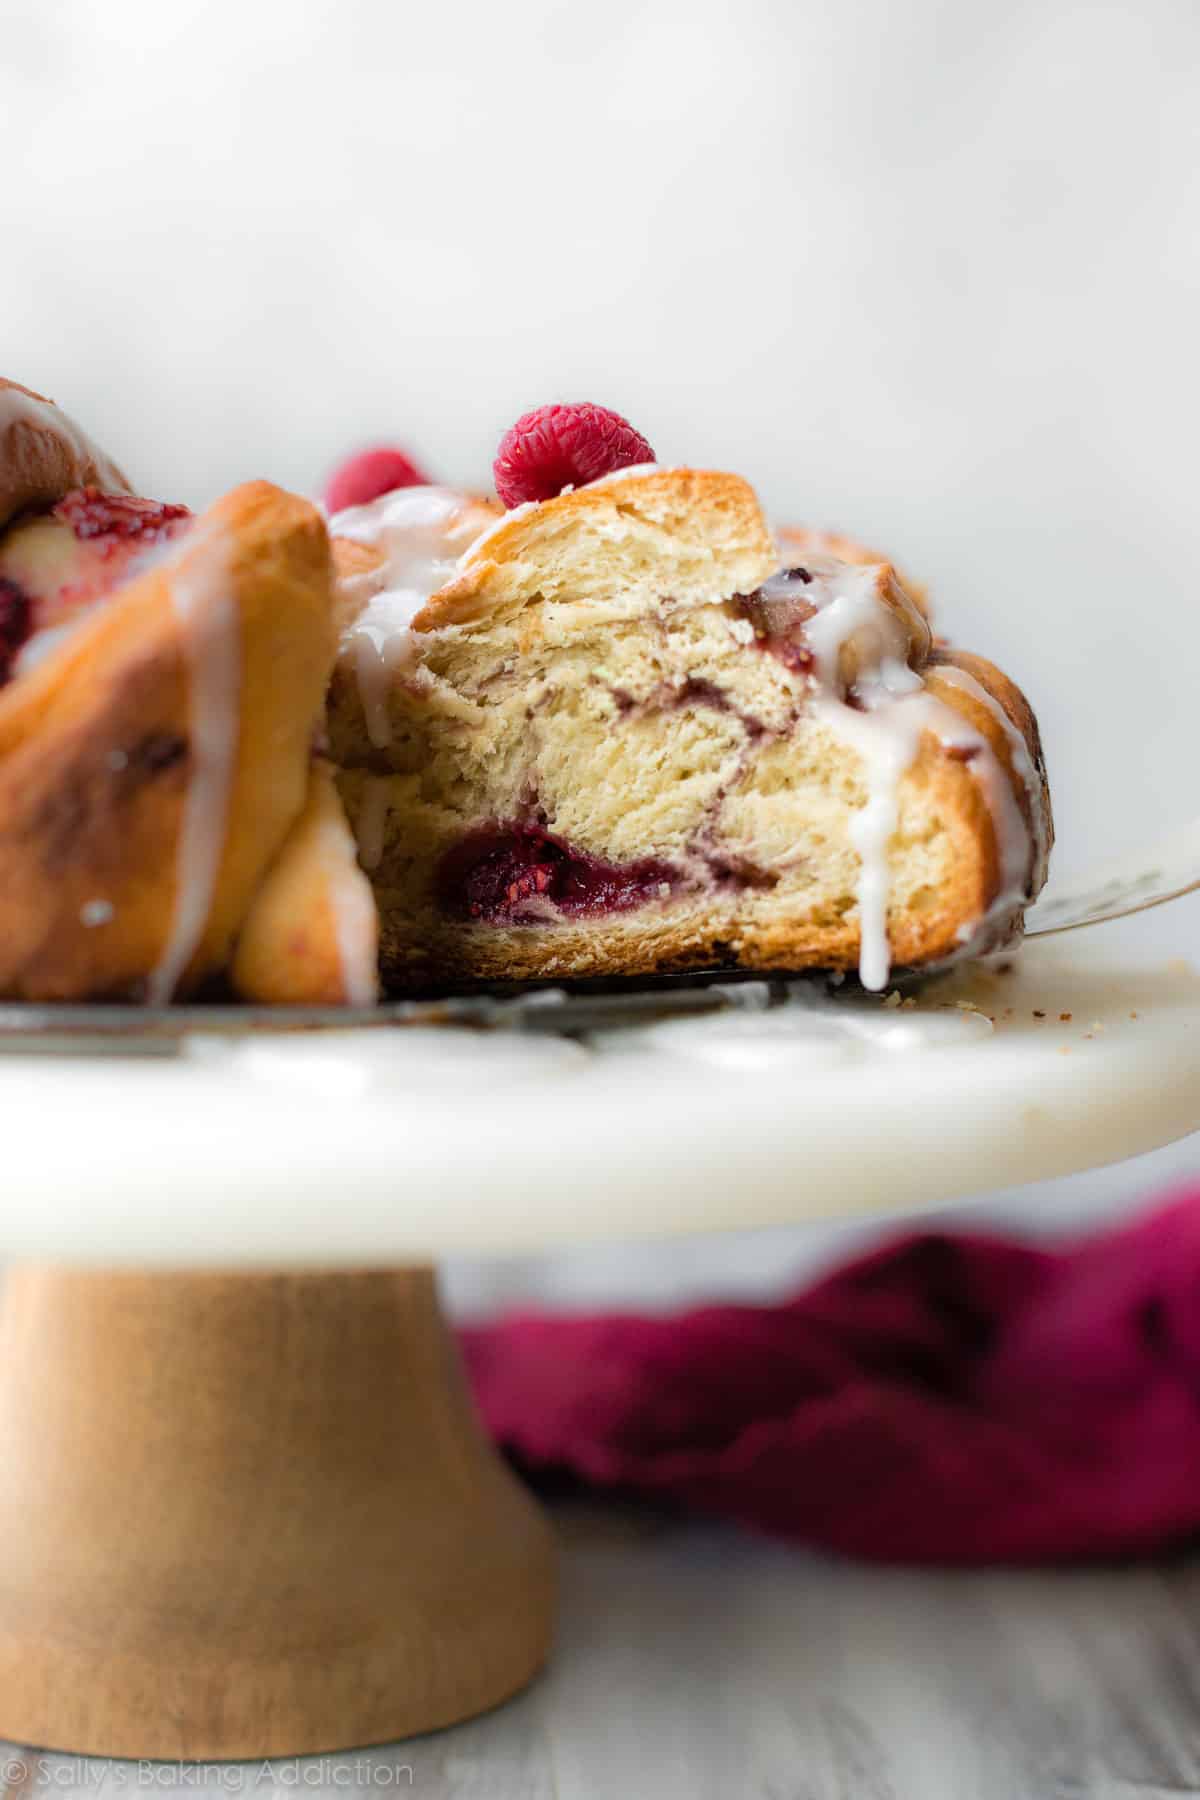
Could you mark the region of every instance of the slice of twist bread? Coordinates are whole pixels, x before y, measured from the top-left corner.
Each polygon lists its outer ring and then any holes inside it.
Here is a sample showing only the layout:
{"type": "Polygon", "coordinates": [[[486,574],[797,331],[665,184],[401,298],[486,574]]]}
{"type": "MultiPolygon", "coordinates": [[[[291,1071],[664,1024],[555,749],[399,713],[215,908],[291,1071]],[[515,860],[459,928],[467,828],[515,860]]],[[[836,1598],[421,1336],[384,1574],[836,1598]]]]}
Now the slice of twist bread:
{"type": "Polygon", "coordinates": [[[179,542],[78,621],[37,663],[0,692],[0,993],[41,1000],[139,993],[164,1001],[223,969],[255,890],[303,806],[333,644],[328,541],[316,508],[263,482],[236,489],[195,521],[179,542]]]}
{"type": "Polygon", "coordinates": [[[252,901],[242,925],[230,971],[232,989],[241,998],[263,1004],[373,1006],[378,996],[378,919],[370,887],[358,864],[355,846],[327,761],[313,758],[305,805],[252,901]]]}
{"type": "Polygon", "coordinates": [[[330,735],[343,793],[380,906],[384,979],[399,990],[480,980],[637,975],[692,969],[854,970],[879,988],[893,965],[916,968],[996,946],[1014,934],[1043,879],[1052,829],[1033,714],[1014,686],[982,660],[934,650],[928,624],[886,565],[808,554],[785,571],[751,488],[731,474],[651,466],[622,472],[498,519],[463,551],[463,538],[487,520],[476,502],[438,490],[408,490],[400,519],[393,498],[347,515],[355,542],[338,542],[346,520],[332,521],[345,634],[332,688],[330,735]]]}
{"type": "Polygon", "coordinates": [[[237,488],[200,517],[132,495],[124,475],[57,406],[13,382],[0,384],[0,994],[38,1000],[187,995],[215,979],[252,1001],[369,1002],[375,995],[375,911],[328,769],[313,758],[336,641],[328,534],[318,508],[262,481],[237,488]]]}

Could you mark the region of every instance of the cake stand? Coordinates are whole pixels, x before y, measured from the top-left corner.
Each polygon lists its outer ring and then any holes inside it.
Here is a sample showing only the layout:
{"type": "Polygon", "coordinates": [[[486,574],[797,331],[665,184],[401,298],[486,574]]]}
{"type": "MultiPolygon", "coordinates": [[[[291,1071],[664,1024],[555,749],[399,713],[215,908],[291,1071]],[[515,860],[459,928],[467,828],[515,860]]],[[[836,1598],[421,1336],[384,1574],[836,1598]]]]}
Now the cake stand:
{"type": "Polygon", "coordinates": [[[413,1008],[395,1030],[371,1015],[342,1031],[258,1031],[253,1016],[181,1011],[163,1025],[117,1013],[0,1016],[0,1099],[5,1155],[0,1242],[13,1257],[0,1322],[0,1737],[101,1756],[221,1759],[312,1752],[402,1737],[467,1717],[518,1690],[548,1654],[554,1606],[553,1556],[546,1522],[481,1437],[429,1268],[436,1257],[900,1211],[1144,1152],[1200,1125],[1200,979],[1188,968],[1098,967],[1085,944],[1049,939],[1005,965],[939,984],[919,999],[817,1004],[775,983],[672,991],[648,1002],[651,1021],[628,1025],[628,999],[481,1004],[447,1028],[413,1008]]]}

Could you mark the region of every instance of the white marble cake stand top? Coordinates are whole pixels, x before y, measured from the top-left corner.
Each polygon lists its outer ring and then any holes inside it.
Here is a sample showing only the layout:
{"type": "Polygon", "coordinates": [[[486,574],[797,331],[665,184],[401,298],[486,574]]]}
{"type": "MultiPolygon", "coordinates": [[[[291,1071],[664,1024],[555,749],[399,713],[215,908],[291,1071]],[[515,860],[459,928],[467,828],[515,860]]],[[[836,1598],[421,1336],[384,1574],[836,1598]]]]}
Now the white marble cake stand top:
{"type": "Polygon", "coordinates": [[[463,1252],[524,1252],[572,1242],[640,1238],[910,1209],[1124,1158],[1200,1127],[1200,978],[1188,965],[1115,967],[1097,961],[1083,936],[1026,945],[1007,974],[982,968],[938,984],[912,1007],[862,1002],[830,1024],[793,1008],[672,1021],[581,1043],[547,1035],[427,1027],[184,1039],[178,1055],[33,1054],[11,1048],[0,1059],[5,1172],[0,1193],[0,1253],[111,1263],[327,1266],[405,1262],[463,1252]]]}

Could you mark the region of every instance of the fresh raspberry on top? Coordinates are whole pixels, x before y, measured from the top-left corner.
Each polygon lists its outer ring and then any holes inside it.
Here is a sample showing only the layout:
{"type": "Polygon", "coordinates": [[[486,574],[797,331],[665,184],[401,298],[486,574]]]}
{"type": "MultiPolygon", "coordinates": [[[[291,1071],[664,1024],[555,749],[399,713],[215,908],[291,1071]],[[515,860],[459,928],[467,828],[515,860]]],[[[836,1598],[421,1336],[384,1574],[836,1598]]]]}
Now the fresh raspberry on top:
{"type": "Polygon", "coordinates": [[[627,420],[611,410],[591,403],[555,404],[540,407],[523,415],[501,440],[493,466],[496,493],[507,508],[556,496],[568,485],[581,486],[624,467],[656,461],[654,450],[627,420]]]}
{"type": "Polygon", "coordinates": [[[331,515],[351,507],[364,505],[386,493],[402,488],[428,484],[428,477],[405,452],[393,447],[381,446],[364,450],[348,458],[335,470],[326,487],[324,498],[327,511],[331,515]]]}

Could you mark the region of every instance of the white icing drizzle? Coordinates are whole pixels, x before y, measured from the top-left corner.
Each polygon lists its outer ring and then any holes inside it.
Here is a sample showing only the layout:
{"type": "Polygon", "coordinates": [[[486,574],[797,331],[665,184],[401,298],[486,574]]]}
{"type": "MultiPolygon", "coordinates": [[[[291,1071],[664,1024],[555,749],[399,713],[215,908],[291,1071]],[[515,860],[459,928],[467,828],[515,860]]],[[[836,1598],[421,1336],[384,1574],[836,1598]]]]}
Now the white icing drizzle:
{"type": "Polygon", "coordinates": [[[394,603],[396,597],[386,593],[374,598],[347,633],[344,650],[352,659],[369,740],[374,748],[385,748],[390,744],[392,735],[388,700],[394,676],[412,659],[411,622],[421,604],[394,603]]]}
{"type": "Polygon", "coordinates": [[[1050,827],[1044,785],[1032,757],[1024,734],[1014,723],[1001,703],[968,671],[956,664],[940,664],[937,670],[938,678],[972,696],[995,718],[1005,735],[1014,767],[1026,791],[1032,825],[1034,853],[1030,885],[1037,887],[1045,880],[1049,855],[1050,827]]]}
{"type": "MultiPolygon", "coordinates": [[[[850,827],[850,839],[859,857],[860,978],[864,986],[877,991],[886,985],[892,964],[887,919],[891,887],[889,845],[898,823],[900,782],[918,755],[922,734],[931,732],[946,749],[960,752],[982,790],[994,824],[1000,869],[999,893],[984,915],[960,935],[965,945],[982,947],[990,930],[1027,898],[1043,853],[1031,835],[1006,772],[986,737],[932,692],[907,662],[907,636],[902,622],[880,598],[881,566],[812,561],[805,563],[813,579],[802,587],[777,576],[762,589],[766,599],[797,599],[817,610],[804,624],[804,636],[814,656],[814,692],[809,702],[811,713],[857,752],[863,765],[867,794],[850,827]],[[849,705],[842,692],[841,651],[853,638],[860,652],[854,683],[856,706],[849,705]]],[[[1040,786],[1020,733],[1008,722],[1009,731],[1020,740],[1024,766],[1014,758],[1023,778],[1040,800],[1040,786]]],[[[1046,840],[1044,814],[1036,803],[1032,814],[1046,840]]],[[[984,693],[969,676],[960,685],[984,693]]]]}
{"type": "Polygon", "coordinates": [[[241,674],[240,618],[232,586],[230,547],[223,535],[211,527],[189,535],[168,589],[185,641],[189,676],[189,733],[188,784],[178,845],[174,914],[163,953],[148,981],[147,999],[152,1004],[168,1004],[199,944],[211,910],[225,840],[231,784],[237,755],[241,674]]]}
{"type": "Polygon", "coordinates": [[[861,862],[857,890],[860,935],[859,972],[863,986],[873,990],[883,989],[889,979],[891,963],[887,921],[890,886],[889,845],[898,823],[899,781],[914,760],[918,737],[910,718],[858,714],[833,697],[819,696],[811,703],[813,716],[833,729],[859,753],[865,769],[868,798],[852,819],[848,834],[861,862]]]}
{"type": "Polygon", "coordinates": [[[369,892],[363,893],[355,882],[344,881],[336,884],[332,895],[339,956],[341,964],[346,1002],[350,1005],[363,1008],[374,1006],[379,998],[374,904],[369,892]]]}
{"type": "MultiPolygon", "coordinates": [[[[863,763],[867,795],[849,830],[859,858],[860,976],[865,988],[884,988],[892,966],[887,921],[891,884],[889,846],[898,824],[900,782],[917,757],[923,733],[931,733],[948,749],[959,750],[984,794],[994,823],[1000,866],[1000,891],[987,912],[966,934],[971,946],[982,944],[992,926],[1022,903],[1043,873],[1048,831],[1038,778],[1021,734],[989,695],[963,671],[939,666],[939,674],[982,699],[1005,729],[1018,773],[1030,794],[1033,842],[1008,777],[986,738],[930,690],[909,663],[909,639],[904,623],[879,595],[883,564],[858,565],[806,553],[804,565],[813,579],[801,587],[781,573],[763,585],[764,600],[797,600],[815,609],[803,632],[815,659],[811,712],[854,749],[863,763]],[[855,706],[845,699],[840,668],[843,648],[853,640],[856,653],[855,706]]],[[[382,750],[392,741],[388,701],[394,677],[417,658],[411,621],[436,590],[480,557],[492,537],[539,506],[531,501],[506,512],[475,539],[457,559],[450,554],[451,535],[467,500],[447,489],[406,488],[334,517],[330,532],[383,550],[385,565],[359,578],[372,589],[364,609],[344,636],[341,654],[352,662],[370,742],[382,750]]],[[[388,810],[386,781],[368,776],[356,823],[360,864],[372,871],[382,860],[388,810]]],[[[661,465],[650,463],[614,471],[589,486],[609,485],[660,474],[661,465]]]]}
{"type": "Polygon", "coordinates": [[[805,625],[805,637],[815,659],[814,677],[820,687],[810,703],[811,713],[857,751],[863,764],[868,797],[851,822],[850,837],[860,861],[858,888],[860,946],[859,971],[863,986],[877,990],[887,984],[891,964],[887,925],[890,877],[888,848],[898,822],[899,782],[916,755],[920,727],[910,713],[882,703],[863,712],[850,707],[842,697],[839,669],[842,648],[855,633],[885,631],[879,667],[899,682],[898,692],[881,686],[880,701],[895,700],[921,683],[905,663],[906,641],[899,622],[878,599],[879,569],[831,563],[802,588],[776,577],[764,585],[764,598],[799,598],[819,610],[805,625]]]}
{"type": "Polygon", "coordinates": [[[89,462],[94,466],[96,484],[107,492],[128,493],[133,491],[127,479],[111,460],[69,416],[53,403],[37,399],[13,387],[0,388],[0,437],[15,423],[25,422],[42,429],[48,429],[65,442],[79,462],[89,462]]]}
{"type": "Polygon", "coordinates": [[[345,1001],[352,1006],[371,1007],[378,1000],[377,915],[372,893],[356,863],[342,817],[338,813],[321,821],[326,863],[330,873],[329,894],[345,1001]]]}
{"type": "Polygon", "coordinates": [[[458,560],[451,547],[453,529],[469,502],[463,495],[443,488],[423,486],[398,489],[364,506],[350,508],[334,516],[329,525],[330,533],[376,549],[385,557],[384,565],[358,578],[370,589],[370,599],[343,636],[340,653],[353,667],[370,741],[375,748],[387,748],[392,738],[388,701],[395,675],[416,660],[411,623],[431,596],[457,574],[458,560]]]}
{"type": "Polygon", "coordinates": [[[19,651],[13,666],[15,675],[24,675],[44,661],[50,655],[72,634],[93,611],[93,604],[82,608],[74,617],[59,625],[44,628],[28,638],[19,651]]]}
{"type": "Polygon", "coordinates": [[[986,738],[945,703],[928,694],[925,703],[935,721],[931,725],[947,747],[973,748],[969,769],[982,790],[991,816],[998,852],[999,882],[996,897],[976,921],[960,926],[958,936],[966,954],[983,953],[990,945],[991,933],[1030,898],[1036,866],[1035,841],[1013,791],[1010,777],[986,738]],[[935,720],[945,720],[940,729],[935,720]]]}
{"type": "Polygon", "coordinates": [[[378,868],[382,859],[387,821],[390,810],[390,788],[388,778],[368,774],[364,780],[361,802],[356,818],[356,833],[360,866],[369,872],[378,868]]]}

